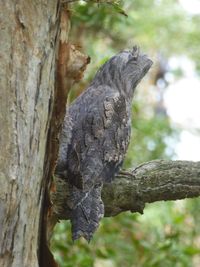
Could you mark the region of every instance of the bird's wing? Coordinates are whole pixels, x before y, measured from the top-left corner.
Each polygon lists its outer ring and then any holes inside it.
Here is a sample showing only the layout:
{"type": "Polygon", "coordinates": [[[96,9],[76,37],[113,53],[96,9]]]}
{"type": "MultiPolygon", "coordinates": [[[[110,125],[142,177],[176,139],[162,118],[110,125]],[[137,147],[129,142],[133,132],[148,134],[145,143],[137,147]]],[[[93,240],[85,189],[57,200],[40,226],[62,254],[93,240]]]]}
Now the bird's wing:
{"type": "Polygon", "coordinates": [[[104,88],[103,86],[95,89],[98,94],[89,92],[85,94],[75,102],[69,110],[71,116],[73,121],[72,141],[68,151],[68,167],[71,183],[80,188],[87,190],[91,189],[93,185],[104,181],[108,181],[114,177],[123,161],[128,145],[130,134],[130,115],[126,100],[118,91],[115,91],[108,87],[104,88]]]}

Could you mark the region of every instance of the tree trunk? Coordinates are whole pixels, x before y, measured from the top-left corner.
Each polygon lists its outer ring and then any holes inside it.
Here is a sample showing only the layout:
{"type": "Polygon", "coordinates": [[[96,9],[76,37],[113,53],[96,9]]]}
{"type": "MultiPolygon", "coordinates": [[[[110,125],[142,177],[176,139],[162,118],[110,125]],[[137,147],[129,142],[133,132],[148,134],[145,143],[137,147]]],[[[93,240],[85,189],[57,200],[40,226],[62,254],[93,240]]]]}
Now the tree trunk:
{"type": "Polygon", "coordinates": [[[89,58],[76,49],[76,47],[68,42],[68,35],[70,28],[70,15],[66,4],[58,0],[50,1],[43,0],[33,1],[28,0],[14,1],[9,0],[0,2],[0,56],[1,62],[0,75],[1,79],[0,114],[1,118],[0,137],[0,148],[2,152],[0,156],[0,266],[9,267],[38,267],[46,267],[55,266],[47,247],[48,229],[51,224],[49,218],[51,211],[51,204],[49,198],[49,190],[58,152],[59,141],[59,134],[65,113],[67,96],[72,84],[80,80],[88,62],[89,58]]]}
{"type": "Polygon", "coordinates": [[[42,0],[38,1],[24,0],[18,1],[2,0],[0,4],[0,57],[1,61],[0,76],[0,86],[1,90],[0,103],[0,119],[1,123],[0,130],[0,242],[0,266],[5,267],[21,267],[25,266],[38,267],[38,252],[40,236],[40,227],[42,203],[45,189],[44,163],[48,131],[53,108],[55,76],[55,52],[56,36],[58,32],[58,0],[50,1],[42,0]]]}

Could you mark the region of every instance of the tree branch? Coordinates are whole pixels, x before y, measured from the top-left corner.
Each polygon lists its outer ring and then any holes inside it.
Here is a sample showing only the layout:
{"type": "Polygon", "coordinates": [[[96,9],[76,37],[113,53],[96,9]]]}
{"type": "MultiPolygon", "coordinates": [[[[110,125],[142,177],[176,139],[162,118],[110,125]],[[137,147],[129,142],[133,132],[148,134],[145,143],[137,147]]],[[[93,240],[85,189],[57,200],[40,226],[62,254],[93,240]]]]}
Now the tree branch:
{"type": "Polygon", "coordinates": [[[105,204],[105,216],[113,216],[123,211],[129,210],[133,212],[138,212],[142,213],[146,203],[150,203],[163,200],[173,200],[197,197],[200,195],[200,162],[180,161],[175,161],[155,160],[153,161],[145,163],[128,172],[121,172],[111,184],[105,184],[103,192],[103,200],[105,204]]]}
{"type": "MultiPolygon", "coordinates": [[[[133,170],[125,171],[121,171],[110,184],[105,184],[103,189],[102,196],[105,207],[105,216],[114,216],[124,211],[138,212],[142,213],[146,203],[150,203],[162,200],[172,200],[197,197],[200,196],[200,162],[182,161],[176,161],[154,160],[140,165],[133,170]]],[[[56,188],[56,192],[52,193],[53,211],[55,215],[58,219],[70,219],[70,211],[67,207],[66,200],[68,189],[68,183],[57,177],[55,178],[56,188]]]]}

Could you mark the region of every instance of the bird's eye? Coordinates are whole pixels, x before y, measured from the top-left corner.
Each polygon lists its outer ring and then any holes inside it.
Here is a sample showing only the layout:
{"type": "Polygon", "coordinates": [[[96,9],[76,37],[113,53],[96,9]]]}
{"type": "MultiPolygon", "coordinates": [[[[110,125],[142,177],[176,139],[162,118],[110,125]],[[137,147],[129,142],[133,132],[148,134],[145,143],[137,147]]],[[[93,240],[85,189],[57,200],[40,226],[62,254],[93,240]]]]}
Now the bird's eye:
{"type": "Polygon", "coordinates": [[[138,57],[137,55],[134,55],[133,58],[134,61],[137,61],[138,57]]]}
{"type": "Polygon", "coordinates": [[[133,57],[133,55],[130,60],[129,59],[128,64],[133,64],[131,65],[136,64],[137,64],[137,57],[133,57]]]}
{"type": "Polygon", "coordinates": [[[139,47],[135,46],[134,46],[132,52],[132,57],[136,62],[137,60],[140,52],[139,47]]]}

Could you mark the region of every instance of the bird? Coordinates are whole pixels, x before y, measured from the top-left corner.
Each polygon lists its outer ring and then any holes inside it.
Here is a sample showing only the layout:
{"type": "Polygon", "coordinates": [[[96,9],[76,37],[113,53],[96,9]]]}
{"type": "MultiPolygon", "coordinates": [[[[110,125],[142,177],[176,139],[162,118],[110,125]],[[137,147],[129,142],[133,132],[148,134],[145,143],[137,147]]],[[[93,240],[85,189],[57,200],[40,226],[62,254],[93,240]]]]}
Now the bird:
{"type": "Polygon", "coordinates": [[[56,173],[60,175],[63,179],[67,179],[69,186],[68,198],[66,203],[71,212],[70,218],[72,226],[72,239],[75,240],[83,237],[89,242],[93,236],[99,225],[100,220],[104,215],[104,205],[101,196],[102,187],[104,183],[110,183],[118,173],[123,163],[127,150],[130,138],[131,130],[131,109],[134,92],[137,85],[149,70],[153,63],[146,55],[141,53],[138,47],[135,46],[131,49],[122,51],[112,57],[100,67],[88,88],[70,105],[65,117],[61,133],[58,161],[56,168],[56,173]]]}

